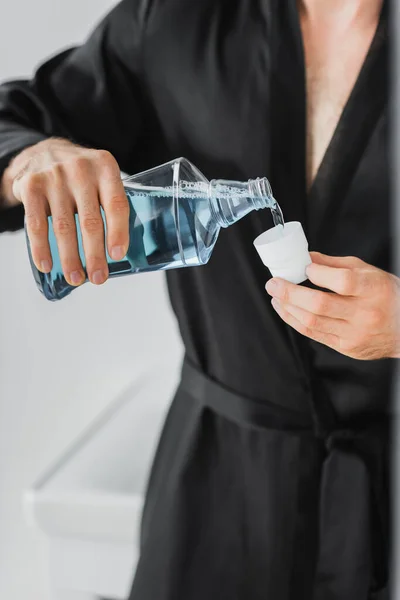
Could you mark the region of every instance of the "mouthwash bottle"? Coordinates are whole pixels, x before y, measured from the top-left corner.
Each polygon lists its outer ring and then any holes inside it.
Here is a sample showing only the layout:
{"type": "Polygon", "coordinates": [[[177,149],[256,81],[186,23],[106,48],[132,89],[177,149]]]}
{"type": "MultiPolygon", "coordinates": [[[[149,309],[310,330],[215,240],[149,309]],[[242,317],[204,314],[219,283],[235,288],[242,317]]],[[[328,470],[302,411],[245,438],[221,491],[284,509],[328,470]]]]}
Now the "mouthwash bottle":
{"type": "MultiPolygon", "coordinates": [[[[266,177],[244,182],[217,180],[208,181],[201,172],[186,159],[180,158],[122,180],[130,207],[129,225],[130,242],[126,257],[116,262],[107,254],[110,278],[144,272],[203,265],[209,260],[221,229],[228,227],[252,211],[267,207],[271,209],[275,225],[283,225],[283,217],[266,177]]],[[[76,288],[67,282],[63,274],[51,217],[48,218],[49,242],[54,266],[50,273],[44,274],[37,269],[32,260],[29,241],[27,236],[28,249],[33,272],[38,288],[49,301],[61,300],[76,288]]],[[[80,257],[84,268],[86,268],[78,215],[75,215],[80,257]]],[[[105,218],[102,212],[105,227],[105,218]]]]}

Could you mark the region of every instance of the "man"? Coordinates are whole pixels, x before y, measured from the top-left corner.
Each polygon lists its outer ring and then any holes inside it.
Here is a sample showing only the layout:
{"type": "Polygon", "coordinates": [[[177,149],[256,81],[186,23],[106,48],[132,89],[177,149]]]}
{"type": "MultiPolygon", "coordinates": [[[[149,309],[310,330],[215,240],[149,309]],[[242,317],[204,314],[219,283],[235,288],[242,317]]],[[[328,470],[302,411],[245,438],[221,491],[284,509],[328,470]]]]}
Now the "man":
{"type": "Polygon", "coordinates": [[[107,245],[112,258],[122,258],[128,246],[128,208],[118,171],[136,172],[182,155],[191,160],[210,178],[244,179],[267,174],[287,220],[301,220],[315,254],[308,274],[313,285],[297,286],[271,279],[264,290],[265,272],[252,246],[252,240],[270,225],[269,214],[254,213],[221,235],[209,266],[168,272],[169,292],[186,350],[182,381],[170,410],[150,478],[142,528],[141,554],[130,600],[288,600],[381,600],[388,597],[388,497],[390,392],[394,359],[400,356],[397,316],[399,281],[391,272],[391,254],[387,122],[388,86],[387,6],[380,0],[269,0],[197,0],[125,0],[109,14],[84,46],[61,53],[39,69],[32,81],[5,83],[0,89],[0,165],[3,209],[0,220],[3,231],[22,227],[24,211],[36,265],[46,273],[51,267],[45,216],[52,214],[65,276],[72,285],[83,283],[84,273],[78,255],[73,213],[79,212],[89,279],[99,285],[107,278],[100,204],[107,216],[107,245]]]}

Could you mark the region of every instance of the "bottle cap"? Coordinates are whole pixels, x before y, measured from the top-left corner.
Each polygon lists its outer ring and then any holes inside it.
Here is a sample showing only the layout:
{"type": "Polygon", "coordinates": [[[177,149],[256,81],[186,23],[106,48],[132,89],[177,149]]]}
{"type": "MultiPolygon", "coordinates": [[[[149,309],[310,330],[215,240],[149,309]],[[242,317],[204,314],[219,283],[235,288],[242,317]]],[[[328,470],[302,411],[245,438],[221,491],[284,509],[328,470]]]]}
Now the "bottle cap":
{"type": "Polygon", "coordinates": [[[254,245],[263,263],[270,271],[273,277],[279,277],[293,283],[297,284],[307,280],[306,268],[312,261],[308,249],[308,242],[304,233],[301,223],[293,221],[285,224],[276,226],[259,235],[254,241],[254,245]]]}

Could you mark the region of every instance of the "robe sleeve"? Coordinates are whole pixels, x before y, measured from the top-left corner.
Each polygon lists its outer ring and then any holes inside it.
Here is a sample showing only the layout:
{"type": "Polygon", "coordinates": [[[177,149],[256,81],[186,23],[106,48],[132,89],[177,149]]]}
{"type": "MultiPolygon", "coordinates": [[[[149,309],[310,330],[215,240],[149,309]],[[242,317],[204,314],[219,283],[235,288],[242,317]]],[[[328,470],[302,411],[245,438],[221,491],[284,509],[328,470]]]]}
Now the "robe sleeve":
{"type": "MultiPolygon", "coordinates": [[[[123,171],[128,171],[143,127],[144,102],[141,81],[141,43],[146,12],[146,0],[123,0],[101,22],[83,45],[63,51],[40,66],[32,79],[7,82],[0,85],[0,178],[12,158],[23,149],[49,137],[62,137],[89,147],[109,150],[115,157],[123,171]]],[[[0,210],[0,232],[15,230],[23,226],[23,207],[0,210]]]]}

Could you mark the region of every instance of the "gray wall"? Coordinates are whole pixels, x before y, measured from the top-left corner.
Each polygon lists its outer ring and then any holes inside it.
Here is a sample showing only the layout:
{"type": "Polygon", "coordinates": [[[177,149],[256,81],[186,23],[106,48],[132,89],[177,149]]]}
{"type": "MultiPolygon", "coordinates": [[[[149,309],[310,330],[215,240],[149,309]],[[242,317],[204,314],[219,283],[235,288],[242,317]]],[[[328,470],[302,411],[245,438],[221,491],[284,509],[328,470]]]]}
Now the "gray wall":
{"type": "MultiPolygon", "coordinates": [[[[181,349],[176,327],[168,305],[163,275],[155,274],[129,277],[111,282],[100,288],[87,285],[60,303],[49,303],[42,298],[35,287],[28,263],[23,233],[0,236],[0,552],[0,598],[11,600],[48,599],[46,564],[46,544],[39,534],[26,525],[21,503],[22,492],[53,459],[60,454],[96,415],[150,365],[167,361],[176,369],[181,349]]],[[[92,26],[113,3],[109,0],[71,0],[64,2],[53,0],[2,0],[0,7],[0,79],[29,75],[37,64],[49,55],[62,48],[81,41],[86,37],[92,26]]],[[[170,394],[171,390],[160,389],[161,394],[170,394]]]]}

